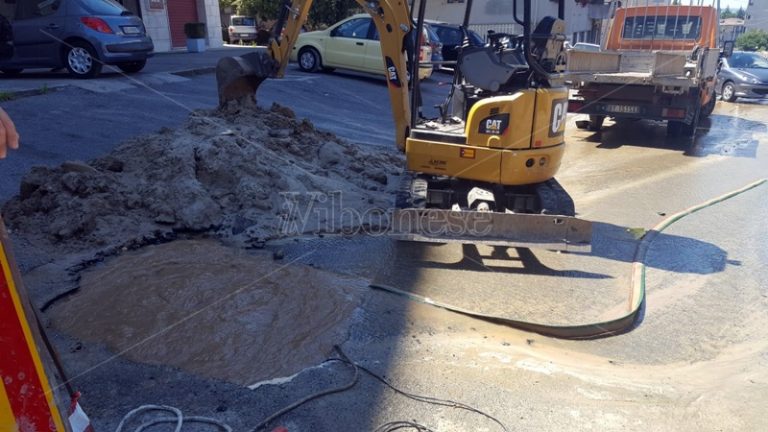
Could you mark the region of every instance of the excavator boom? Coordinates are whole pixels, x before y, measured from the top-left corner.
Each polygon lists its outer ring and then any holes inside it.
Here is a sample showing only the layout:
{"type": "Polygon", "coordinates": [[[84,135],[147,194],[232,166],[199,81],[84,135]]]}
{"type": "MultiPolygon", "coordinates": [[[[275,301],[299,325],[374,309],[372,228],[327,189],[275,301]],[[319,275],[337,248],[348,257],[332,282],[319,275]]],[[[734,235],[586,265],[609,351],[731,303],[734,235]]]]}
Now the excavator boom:
{"type": "MultiPolygon", "coordinates": [[[[253,103],[259,86],[266,78],[282,78],[292,51],[302,27],[306,21],[313,0],[284,0],[268,47],[258,47],[253,52],[237,57],[222,58],[217,65],[216,72],[220,106],[227,105],[231,100],[241,104],[253,103]]],[[[407,81],[407,56],[405,55],[409,34],[413,28],[408,7],[405,2],[388,0],[376,1],[357,0],[360,6],[371,16],[380,36],[381,51],[386,68],[389,94],[396,128],[396,145],[401,151],[405,151],[405,142],[410,130],[411,115],[410,96],[407,81]]]]}

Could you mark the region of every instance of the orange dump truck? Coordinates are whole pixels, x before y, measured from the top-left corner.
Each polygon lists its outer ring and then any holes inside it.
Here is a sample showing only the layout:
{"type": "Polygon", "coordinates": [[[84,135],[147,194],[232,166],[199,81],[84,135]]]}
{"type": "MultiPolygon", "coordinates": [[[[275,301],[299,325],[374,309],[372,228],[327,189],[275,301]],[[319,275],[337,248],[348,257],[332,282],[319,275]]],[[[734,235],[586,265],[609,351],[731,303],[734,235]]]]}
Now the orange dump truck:
{"type": "Polygon", "coordinates": [[[568,54],[566,75],[574,90],[569,101],[569,112],[590,115],[588,129],[598,131],[606,117],[659,120],[667,121],[667,134],[693,136],[698,122],[712,113],[715,103],[715,83],[720,52],[717,46],[718,14],[715,7],[702,6],[662,5],[658,6],[637,6],[617,9],[601,51],[595,52],[572,50],[568,54]]]}

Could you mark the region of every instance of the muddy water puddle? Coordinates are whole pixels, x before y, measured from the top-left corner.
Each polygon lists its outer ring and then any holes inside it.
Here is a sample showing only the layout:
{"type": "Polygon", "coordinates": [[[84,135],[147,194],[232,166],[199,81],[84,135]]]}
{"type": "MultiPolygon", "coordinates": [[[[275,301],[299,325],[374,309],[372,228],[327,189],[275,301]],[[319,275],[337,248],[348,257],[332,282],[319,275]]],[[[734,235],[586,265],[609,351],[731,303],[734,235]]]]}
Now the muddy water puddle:
{"type": "Polygon", "coordinates": [[[114,259],[82,274],[80,292],[53,308],[52,319],[57,329],[91,343],[103,343],[111,350],[133,361],[174,366],[201,375],[247,385],[266,379],[291,375],[328,357],[334,345],[346,339],[347,323],[357,306],[366,283],[356,278],[341,276],[285,260],[274,261],[271,254],[254,255],[207,240],[184,240],[146,248],[114,259]]]}

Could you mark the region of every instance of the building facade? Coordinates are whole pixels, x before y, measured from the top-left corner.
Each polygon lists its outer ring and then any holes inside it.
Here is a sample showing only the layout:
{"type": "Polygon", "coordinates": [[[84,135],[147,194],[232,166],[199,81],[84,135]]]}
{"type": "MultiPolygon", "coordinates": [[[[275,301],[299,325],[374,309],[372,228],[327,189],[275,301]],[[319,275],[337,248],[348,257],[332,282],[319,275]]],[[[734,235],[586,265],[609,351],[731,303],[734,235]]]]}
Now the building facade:
{"type": "Polygon", "coordinates": [[[207,44],[209,48],[223,47],[222,32],[218,0],[119,0],[124,6],[142,19],[149,35],[153,40],[156,52],[165,52],[177,49],[186,49],[186,37],[184,31],[184,24],[192,22],[205,22],[207,29],[207,44]]]}
{"type": "Polygon", "coordinates": [[[749,2],[746,11],[746,15],[745,26],[747,31],[758,29],[768,31],[768,0],[749,0],[749,2]]]}
{"type": "MultiPolygon", "coordinates": [[[[513,15],[513,6],[514,0],[474,0],[470,18],[470,27],[484,37],[488,30],[510,33],[522,34],[522,27],[516,24],[513,15]]],[[[599,24],[595,25],[595,20],[591,19],[588,6],[583,6],[571,0],[565,1],[566,33],[573,42],[592,42],[599,39],[599,24]]],[[[463,0],[433,0],[427,3],[425,17],[428,19],[457,24],[462,23],[466,4],[463,0]]],[[[557,1],[532,1],[532,17],[535,25],[540,19],[546,16],[557,17],[557,1]]],[[[518,16],[522,18],[522,10],[518,10],[518,16]]]]}

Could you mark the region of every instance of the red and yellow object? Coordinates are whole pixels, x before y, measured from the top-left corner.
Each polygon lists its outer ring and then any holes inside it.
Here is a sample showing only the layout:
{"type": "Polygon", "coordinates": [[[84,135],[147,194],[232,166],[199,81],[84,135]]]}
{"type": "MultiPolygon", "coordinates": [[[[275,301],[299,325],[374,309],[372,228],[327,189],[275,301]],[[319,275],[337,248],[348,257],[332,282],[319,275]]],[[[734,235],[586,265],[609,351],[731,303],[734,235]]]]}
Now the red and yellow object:
{"type": "Polygon", "coordinates": [[[55,398],[55,393],[51,386],[51,360],[37,327],[35,317],[22,286],[20,277],[10,254],[8,236],[0,218],[0,431],[21,432],[67,432],[59,407],[55,398]]]}

